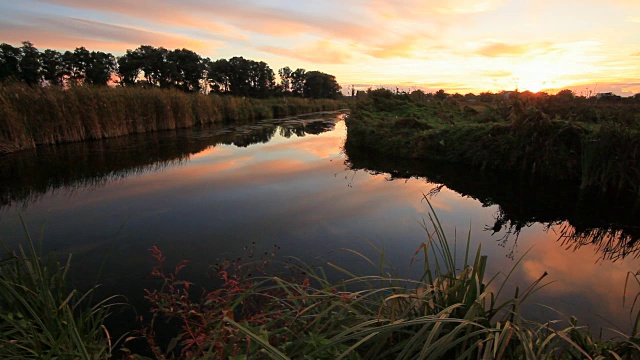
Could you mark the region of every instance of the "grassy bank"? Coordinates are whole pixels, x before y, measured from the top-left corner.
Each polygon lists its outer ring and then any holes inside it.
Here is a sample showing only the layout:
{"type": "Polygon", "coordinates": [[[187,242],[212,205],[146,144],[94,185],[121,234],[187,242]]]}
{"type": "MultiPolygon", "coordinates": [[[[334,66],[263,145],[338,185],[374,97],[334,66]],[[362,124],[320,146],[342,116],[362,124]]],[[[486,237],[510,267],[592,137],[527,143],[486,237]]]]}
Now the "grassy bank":
{"type": "MultiPolygon", "coordinates": [[[[150,250],[157,263],[151,274],[160,279],[160,287],[146,291],[153,316],[145,320],[142,330],[132,332],[127,343],[117,343],[103,326],[105,311],[104,302],[89,308],[83,298],[65,290],[64,280],[69,264],[62,267],[45,265],[33,247],[0,264],[0,292],[17,301],[3,303],[0,309],[0,358],[36,358],[60,356],[87,359],[105,358],[136,337],[149,345],[149,356],[158,359],[493,359],[637,359],[640,355],[640,320],[636,302],[632,301],[632,315],[636,316],[632,331],[609,340],[601,339],[580,325],[575,318],[538,323],[527,321],[521,311],[521,305],[544,286],[545,272],[538,279],[509,295],[504,290],[512,272],[489,277],[485,274],[488,260],[480,250],[470,249],[468,238],[462,249],[455,249],[456,241],[445,235],[434,212],[424,226],[427,236],[411,259],[422,275],[412,279],[393,276],[382,259],[380,264],[350,249],[351,254],[372,265],[373,274],[355,275],[339,264],[328,263],[327,267],[342,274],[343,281],[328,281],[325,268],[306,265],[294,259],[284,263],[275,262],[271,252],[250,251],[246,260],[221,261],[212,268],[212,276],[220,279],[220,286],[207,290],[180,277],[181,271],[188,263],[184,261],[169,267],[161,251],[155,247],[150,250]],[[174,326],[175,338],[160,340],[158,326],[174,326]]],[[[629,274],[629,299],[633,299],[631,284],[639,284],[637,274],[629,274]]],[[[123,351],[126,358],[141,359],[145,357],[123,351]]]]}
{"type": "Polygon", "coordinates": [[[282,117],[304,113],[333,110],[346,107],[337,100],[317,100],[294,98],[255,99],[215,95],[189,94],[176,90],[79,86],[66,89],[55,87],[30,87],[19,84],[2,84],[0,91],[0,153],[32,148],[39,145],[115,137],[130,134],[189,127],[211,123],[248,122],[254,120],[282,117]]]}
{"type": "Polygon", "coordinates": [[[110,312],[109,308],[114,305],[116,297],[107,298],[97,302],[92,301],[92,293],[95,288],[83,293],[69,288],[68,276],[71,260],[71,255],[64,264],[52,258],[44,259],[32,240],[28,238],[23,245],[13,251],[7,251],[9,256],[0,258],[0,359],[105,359],[111,357],[113,349],[119,340],[111,338],[109,331],[103,324],[110,312]]]}
{"type": "Polygon", "coordinates": [[[640,195],[640,102],[630,100],[613,103],[593,99],[575,98],[568,99],[550,96],[523,98],[516,93],[507,98],[491,103],[460,101],[454,99],[425,101],[406,95],[398,95],[376,89],[358,101],[347,121],[348,133],[347,142],[353,146],[400,157],[441,160],[469,165],[484,169],[508,170],[518,174],[573,180],[582,187],[598,187],[605,190],[630,191],[640,195]]]}

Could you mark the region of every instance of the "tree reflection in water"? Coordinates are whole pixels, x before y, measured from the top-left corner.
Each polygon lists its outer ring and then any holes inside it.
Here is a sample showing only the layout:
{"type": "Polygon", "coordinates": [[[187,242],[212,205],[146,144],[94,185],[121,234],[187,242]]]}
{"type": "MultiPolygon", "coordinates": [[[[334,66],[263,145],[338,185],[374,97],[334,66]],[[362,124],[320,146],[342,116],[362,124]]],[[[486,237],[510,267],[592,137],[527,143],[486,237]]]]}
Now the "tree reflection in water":
{"type": "Polygon", "coordinates": [[[347,168],[354,171],[363,170],[373,174],[387,174],[387,180],[419,178],[436,186],[426,195],[435,196],[445,187],[465,196],[481,201],[483,207],[498,206],[493,223],[486,225],[484,229],[500,236],[497,240],[501,246],[509,247],[508,256],[512,258],[517,252],[518,238],[522,230],[535,224],[544,224],[545,230],[557,234],[559,242],[568,250],[576,250],[585,246],[592,246],[600,255],[601,259],[614,261],[627,257],[638,257],[640,253],[640,202],[636,197],[623,194],[604,194],[596,191],[580,190],[575,184],[548,179],[537,179],[525,174],[483,172],[459,165],[388,158],[359,149],[351,144],[347,136],[345,148],[347,168]]]}
{"type": "Polygon", "coordinates": [[[150,172],[159,172],[188,162],[192,155],[220,145],[230,145],[242,147],[269,142],[278,131],[283,137],[302,136],[309,134],[318,134],[332,129],[336,122],[343,119],[339,112],[328,112],[300,116],[293,118],[266,120],[254,124],[246,125],[215,126],[148,133],[101,140],[72,143],[55,146],[47,146],[15,153],[0,155],[0,208],[17,204],[28,205],[48,193],[59,191],[71,193],[79,189],[101,187],[111,182],[150,172]]]}

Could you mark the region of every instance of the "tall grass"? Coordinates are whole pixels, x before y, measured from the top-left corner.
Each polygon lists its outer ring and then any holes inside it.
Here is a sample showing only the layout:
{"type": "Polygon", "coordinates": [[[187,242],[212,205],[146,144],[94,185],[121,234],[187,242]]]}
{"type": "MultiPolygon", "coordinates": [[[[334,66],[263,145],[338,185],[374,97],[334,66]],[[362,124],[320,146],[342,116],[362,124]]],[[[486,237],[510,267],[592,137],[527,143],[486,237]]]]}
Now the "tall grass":
{"type": "MultiPolygon", "coordinates": [[[[309,266],[296,259],[283,263],[288,272],[275,275],[269,272],[271,257],[250,252],[248,262],[226,261],[216,265],[213,270],[223,283],[214,290],[193,290],[196,286],[178,275],[188,262],[181,262],[169,272],[165,272],[164,256],[158,248],[151,249],[157,263],[151,274],[163,280],[160,290],[146,290],[153,317],[141,333],[148,341],[153,357],[160,359],[448,359],[640,359],[640,295],[624,294],[631,305],[631,315],[635,320],[632,332],[610,340],[600,339],[578,324],[576,319],[538,323],[528,321],[522,316],[521,305],[544,286],[545,273],[523,290],[516,288],[512,295],[505,294],[506,285],[519,261],[509,273],[486,278],[487,260],[480,248],[471,249],[470,233],[459,249],[457,239],[447,237],[434,210],[429,203],[429,220],[423,223],[426,239],[413,254],[412,263],[422,261],[421,277],[403,278],[390,274],[384,260],[384,251],[376,249],[381,260],[379,264],[358,251],[346,250],[371,265],[376,271],[371,275],[356,275],[338,264],[326,263],[341,275],[342,281],[329,280],[327,268],[309,266]],[[165,343],[160,341],[155,327],[162,319],[179,326],[177,337],[165,343]]],[[[113,341],[103,324],[113,298],[90,306],[91,291],[81,294],[66,287],[70,258],[63,264],[43,261],[31,238],[27,237],[25,244],[0,263],[0,359],[101,359],[111,357],[118,341],[113,341]]],[[[640,284],[640,275],[628,274],[627,283],[640,284]]],[[[144,359],[139,355],[126,353],[130,358],[144,359]]]]}
{"type": "MultiPolygon", "coordinates": [[[[504,293],[513,269],[498,282],[498,275],[486,278],[487,260],[479,246],[474,252],[468,235],[463,249],[456,248],[456,239],[448,239],[431,207],[429,222],[423,223],[428,238],[416,251],[412,261],[421,258],[423,262],[422,276],[417,279],[400,278],[387,273],[384,262],[381,266],[359,252],[347,250],[378,269],[374,275],[357,275],[338,265],[329,263],[330,267],[342,274],[344,279],[340,282],[330,281],[323,267],[315,268],[299,262],[286,264],[295,274],[275,276],[263,272],[264,258],[242,265],[234,263],[216,267],[216,271],[223,281],[223,286],[213,291],[205,291],[200,300],[193,301],[191,290],[194,285],[179,278],[178,272],[186,263],[180,263],[170,275],[163,272],[163,254],[154,247],[154,255],[158,263],[153,273],[163,279],[163,288],[147,292],[155,315],[146,334],[158,358],[200,358],[349,359],[587,359],[622,358],[635,359],[640,356],[640,341],[637,331],[612,340],[601,340],[577,324],[573,318],[568,322],[552,321],[542,324],[528,321],[522,316],[521,304],[542,287],[546,273],[521,291],[518,287],[510,297],[504,293]],[[155,342],[153,323],[163,318],[172,319],[181,325],[180,333],[166,348],[155,342]]],[[[384,259],[384,251],[379,251],[380,258],[384,259]]]]}
{"type": "Polygon", "coordinates": [[[113,298],[109,298],[95,304],[90,304],[91,291],[81,293],[75,290],[69,290],[67,280],[71,257],[63,264],[53,261],[45,262],[27,232],[28,240],[15,251],[11,252],[11,256],[0,262],[0,359],[103,359],[111,356],[113,348],[117,341],[111,338],[107,328],[102,324],[109,313],[109,308],[113,302],[113,298]]]}
{"type": "Polygon", "coordinates": [[[175,129],[213,123],[241,122],[293,115],[308,112],[336,110],[345,106],[342,102],[332,100],[288,99],[255,99],[213,95],[189,94],[176,90],[79,86],[64,89],[57,87],[31,87],[20,84],[0,84],[0,138],[0,153],[32,148],[38,145],[115,137],[135,133],[175,129]]]}
{"type": "Polygon", "coordinates": [[[504,170],[516,173],[524,177],[539,176],[551,179],[568,179],[581,188],[592,188],[640,195],[640,157],[638,102],[628,101],[612,104],[598,104],[589,99],[559,100],[553,97],[544,97],[527,101],[516,98],[501,101],[494,105],[485,104],[483,112],[469,111],[470,107],[453,101],[415,103],[400,96],[385,98],[370,96],[358,101],[346,123],[348,130],[347,142],[352,146],[401,157],[438,160],[474,166],[483,169],[504,170]]]}
{"type": "Polygon", "coordinates": [[[609,123],[600,125],[590,136],[583,141],[582,157],[581,188],[593,186],[600,187],[604,190],[622,190],[627,189],[640,195],[640,134],[637,130],[633,131],[622,125],[609,123]]]}

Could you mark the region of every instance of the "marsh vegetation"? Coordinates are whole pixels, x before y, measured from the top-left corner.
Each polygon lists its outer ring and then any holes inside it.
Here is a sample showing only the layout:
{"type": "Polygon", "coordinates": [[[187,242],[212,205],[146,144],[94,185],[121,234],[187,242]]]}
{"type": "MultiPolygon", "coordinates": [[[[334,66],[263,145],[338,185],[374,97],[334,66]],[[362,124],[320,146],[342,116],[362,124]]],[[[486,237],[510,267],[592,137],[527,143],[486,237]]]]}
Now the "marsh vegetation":
{"type": "MultiPolygon", "coordinates": [[[[612,339],[603,339],[581,326],[576,318],[539,323],[527,320],[520,311],[531,295],[546,285],[546,272],[511,295],[502,293],[514,270],[494,275],[487,274],[487,259],[480,246],[473,250],[469,233],[466,239],[448,238],[428,200],[429,220],[424,222],[425,239],[410,259],[419,270],[416,278],[402,278],[385,263],[383,250],[376,249],[381,260],[377,263],[358,251],[346,249],[354,258],[371,266],[369,273],[357,274],[343,264],[328,263],[323,266],[310,266],[295,258],[280,262],[276,257],[277,247],[268,251],[246,246],[246,257],[218,262],[211,267],[211,276],[221,282],[213,289],[203,289],[181,276],[189,261],[167,264],[165,254],[155,246],[149,249],[156,263],[150,273],[161,281],[159,287],[145,290],[152,312],[126,339],[112,339],[104,323],[114,299],[101,300],[91,307],[91,299],[72,291],[67,295],[65,277],[70,265],[45,265],[31,238],[10,258],[0,264],[0,292],[18,301],[4,303],[1,312],[0,354],[5,358],[26,358],[46,356],[69,356],[85,359],[102,358],[117,353],[127,358],[143,358],[130,350],[132,344],[141,341],[147,344],[150,355],[157,359],[244,358],[393,359],[544,359],[636,359],[640,354],[640,316],[636,316],[632,333],[620,333],[612,339]],[[166,335],[168,325],[174,336],[169,342],[158,336],[159,326],[166,335]],[[340,280],[330,280],[326,274],[330,268],[342,275],[340,280]]],[[[629,288],[640,285],[638,274],[628,274],[629,288]]],[[[639,312],[634,299],[631,313],[639,312]]],[[[519,266],[522,257],[513,266],[519,266]]]]}
{"type": "Polygon", "coordinates": [[[536,176],[574,181],[581,189],[593,187],[603,190],[629,192],[640,195],[639,161],[640,147],[640,103],[636,97],[622,99],[614,97],[590,98],[575,96],[569,91],[553,95],[512,92],[481,97],[472,98],[440,96],[424,97],[425,93],[395,94],[383,88],[364,93],[353,108],[347,123],[349,131],[348,142],[354,146],[385,154],[411,158],[440,160],[469,165],[482,169],[511,171],[525,177],[536,176]]]}

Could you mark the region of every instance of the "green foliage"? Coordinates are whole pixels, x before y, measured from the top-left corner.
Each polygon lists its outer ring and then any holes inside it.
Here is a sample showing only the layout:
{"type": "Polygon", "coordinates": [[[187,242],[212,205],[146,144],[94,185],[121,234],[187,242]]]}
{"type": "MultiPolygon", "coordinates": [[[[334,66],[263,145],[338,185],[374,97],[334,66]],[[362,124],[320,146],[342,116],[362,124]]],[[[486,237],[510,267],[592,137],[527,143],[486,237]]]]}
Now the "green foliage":
{"type": "MultiPolygon", "coordinates": [[[[638,293],[632,298],[631,315],[636,319],[633,331],[609,340],[597,338],[571,317],[568,322],[552,321],[543,324],[527,321],[521,314],[521,305],[544,286],[545,273],[523,290],[517,288],[511,297],[503,293],[512,273],[522,260],[518,260],[510,272],[486,278],[487,260],[479,247],[473,252],[470,233],[459,250],[457,239],[448,239],[426,195],[430,219],[422,223],[427,240],[417,248],[411,259],[412,264],[422,262],[419,278],[401,278],[391,274],[383,250],[375,249],[380,260],[379,265],[363,254],[350,249],[343,249],[373,267],[375,274],[357,275],[336,264],[326,264],[343,275],[342,281],[330,281],[323,267],[309,266],[294,258],[284,262],[275,261],[276,246],[270,253],[248,248],[248,260],[221,261],[212,268],[212,274],[222,282],[212,290],[196,289],[196,285],[180,278],[181,270],[189,264],[184,260],[168,271],[163,253],[156,247],[150,249],[156,262],[151,274],[161,280],[161,288],[145,291],[153,313],[140,333],[148,342],[154,358],[165,359],[453,359],[637,359],[640,354],[638,293]],[[177,336],[167,343],[158,341],[157,326],[164,319],[177,326],[177,336]]],[[[43,260],[29,237],[24,246],[0,263],[0,357],[5,359],[52,358],[102,359],[110,357],[118,341],[112,341],[104,324],[112,298],[91,306],[89,302],[92,290],[85,294],[66,290],[70,259],[64,264],[43,260]]],[[[631,289],[631,283],[640,284],[637,274],[628,274],[626,289],[631,289]]],[[[128,352],[129,358],[144,358],[128,352]]]]}
{"type": "Polygon", "coordinates": [[[71,257],[63,264],[53,261],[44,261],[27,232],[27,241],[6,259],[0,262],[0,359],[49,359],[62,358],[87,359],[101,359],[110,357],[116,341],[111,339],[109,333],[103,324],[113,303],[114,298],[108,298],[96,304],[90,304],[91,294],[95,288],[86,293],[68,289],[67,278],[71,257]]]}
{"type": "Polygon", "coordinates": [[[333,263],[326,264],[341,273],[345,278],[338,282],[329,281],[322,267],[310,267],[295,259],[284,263],[289,272],[273,275],[272,256],[256,258],[251,251],[248,261],[226,261],[213,267],[222,284],[214,290],[204,290],[200,299],[193,299],[194,284],[179,278],[179,272],[187,264],[181,261],[171,273],[165,273],[164,256],[156,247],[151,251],[158,262],[152,273],[163,281],[160,289],[147,291],[154,315],[145,332],[157,358],[210,358],[333,359],[564,359],[637,357],[640,352],[636,333],[611,340],[597,339],[573,319],[564,325],[557,321],[540,324],[527,321],[520,313],[521,305],[543,286],[544,274],[522,291],[517,288],[511,298],[502,293],[513,271],[486,279],[487,257],[482,255],[480,247],[473,253],[469,234],[462,252],[456,248],[456,239],[448,240],[432,207],[428,221],[423,224],[428,239],[416,251],[411,262],[423,261],[422,275],[417,279],[399,278],[388,273],[383,250],[378,250],[381,261],[379,265],[361,253],[344,249],[378,270],[375,275],[357,275],[333,263]],[[167,347],[159,346],[154,335],[154,326],[160,319],[170,319],[180,327],[177,337],[167,347]]]}
{"type": "Polygon", "coordinates": [[[636,193],[640,193],[640,132],[631,130],[624,126],[617,124],[601,124],[582,141],[582,166],[581,187],[593,186],[600,187],[604,190],[615,190],[628,189],[636,193]]]}
{"type": "Polygon", "coordinates": [[[637,158],[639,151],[637,139],[640,134],[640,124],[637,114],[640,108],[632,98],[614,105],[576,96],[567,90],[556,95],[513,93],[508,96],[494,97],[490,105],[451,99],[432,101],[425,94],[415,92],[409,95],[397,95],[386,89],[369,90],[366,97],[358,100],[347,122],[348,132],[347,143],[354,147],[358,147],[395,156],[446,161],[471,165],[484,169],[506,170],[529,176],[568,179],[582,186],[640,194],[640,165],[637,158]]]}

